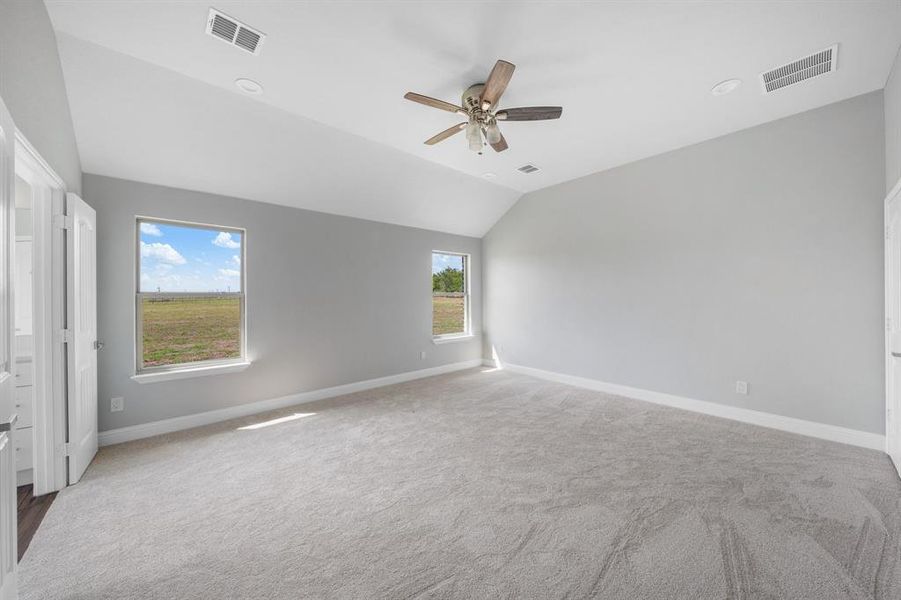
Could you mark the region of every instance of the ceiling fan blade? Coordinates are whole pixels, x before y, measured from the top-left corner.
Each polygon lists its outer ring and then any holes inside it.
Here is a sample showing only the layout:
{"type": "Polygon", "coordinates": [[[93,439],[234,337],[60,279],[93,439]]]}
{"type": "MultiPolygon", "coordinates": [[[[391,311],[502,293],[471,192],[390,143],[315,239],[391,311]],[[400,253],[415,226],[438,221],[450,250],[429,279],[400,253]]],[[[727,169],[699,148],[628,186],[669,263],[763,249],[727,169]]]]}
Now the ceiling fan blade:
{"type": "Polygon", "coordinates": [[[500,140],[496,143],[490,144],[493,149],[497,152],[502,152],[508,148],[507,142],[502,133],[500,135],[500,140]]]}
{"type": "Polygon", "coordinates": [[[496,105],[506,88],[512,76],[515,66],[513,64],[503,60],[498,60],[489,75],[488,79],[482,92],[481,99],[482,110],[486,110],[491,106],[496,105]]]}
{"type": "Polygon", "coordinates": [[[426,140],[424,143],[428,145],[433,145],[446,139],[465,129],[467,123],[463,122],[447,129],[426,140]]]}
{"type": "Polygon", "coordinates": [[[412,92],[409,92],[404,95],[404,98],[421,104],[454,113],[458,113],[467,114],[461,107],[447,102],[412,92]]]}
{"type": "Polygon", "coordinates": [[[562,107],[528,107],[505,109],[499,110],[496,114],[497,120],[512,121],[528,121],[558,119],[562,114],[562,107]]]}

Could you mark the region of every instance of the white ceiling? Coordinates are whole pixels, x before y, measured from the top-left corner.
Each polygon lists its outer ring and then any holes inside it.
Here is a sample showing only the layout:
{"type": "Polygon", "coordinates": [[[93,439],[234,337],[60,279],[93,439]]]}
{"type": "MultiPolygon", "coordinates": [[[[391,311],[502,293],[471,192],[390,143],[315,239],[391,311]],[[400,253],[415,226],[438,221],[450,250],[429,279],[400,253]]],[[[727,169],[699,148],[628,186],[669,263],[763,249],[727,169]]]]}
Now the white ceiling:
{"type": "Polygon", "coordinates": [[[88,171],[471,235],[483,235],[520,194],[882,88],[901,40],[901,3],[896,0],[795,2],[327,2],[211,1],[214,6],[268,35],[257,57],[203,34],[210,2],[129,2],[46,0],[58,37],[82,161],[88,171]],[[459,121],[457,116],[402,100],[408,90],[455,102],[465,87],[483,80],[498,57],[518,65],[501,106],[563,105],[560,121],[502,124],[511,150],[479,156],[467,150],[462,135],[430,148],[421,141],[459,121]],[[838,42],[838,71],[764,97],[757,74],[838,42]],[[261,81],[266,92],[257,98],[240,94],[232,83],[239,76],[261,81]],[[712,97],[710,87],[728,78],[741,78],[745,84],[728,96],[712,97]],[[543,169],[526,176],[515,169],[528,161],[543,169]]]}
{"type": "Polygon", "coordinates": [[[264,105],[252,99],[63,34],[57,34],[82,167],[85,172],[284,205],[452,233],[481,237],[519,197],[517,191],[497,186],[332,127],[264,105]]]}

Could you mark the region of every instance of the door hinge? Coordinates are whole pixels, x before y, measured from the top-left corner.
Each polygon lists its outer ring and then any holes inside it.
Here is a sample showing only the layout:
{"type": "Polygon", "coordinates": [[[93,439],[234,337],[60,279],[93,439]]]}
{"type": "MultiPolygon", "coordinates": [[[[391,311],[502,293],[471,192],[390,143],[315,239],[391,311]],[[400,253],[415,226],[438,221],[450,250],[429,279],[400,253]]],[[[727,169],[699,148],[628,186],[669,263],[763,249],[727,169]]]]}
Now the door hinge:
{"type": "Polygon", "coordinates": [[[55,227],[60,228],[66,230],[71,230],[74,224],[74,220],[72,216],[62,214],[58,214],[53,216],[53,223],[55,227]]]}
{"type": "Polygon", "coordinates": [[[67,457],[71,456],[72,445],[68,442],[62,443],[59,447],[59,451],[63,457],[67,457]]]}
{"type": "Polygon", "coordinates": [[[885,323],[886,331],[891,331],[891,319],[892,318],[888,317],[885,319],[885,323]]]}
{"type": "Polygon", "coordinates": [[[73,336],[72,329],[62,329],[57,332],[57,341],[63,343],[71,343],[73,336]]]}

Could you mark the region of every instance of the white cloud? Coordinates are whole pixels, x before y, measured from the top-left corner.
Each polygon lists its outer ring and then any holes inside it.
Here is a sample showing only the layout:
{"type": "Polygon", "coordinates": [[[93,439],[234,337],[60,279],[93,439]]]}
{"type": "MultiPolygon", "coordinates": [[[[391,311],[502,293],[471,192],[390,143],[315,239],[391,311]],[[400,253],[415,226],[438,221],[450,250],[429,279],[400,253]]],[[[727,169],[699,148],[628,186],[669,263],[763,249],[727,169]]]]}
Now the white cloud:
{"type": "Polygon", "coordinates": [[[142,258],[149,258],[173,265],[183,265],[188,261],[176,250],[168,244],[161,243],[157,242],[149,244],[141,241],[140,245],[142,258]]]}
{"type": "Polygon", "coordinates": [[[218,269],[221,276],[235,278],[240,277],[240,271],[232,269],[218,269]]]}
{"type": "Polygon", "coordinates": [[[232,258],[232,262],[234,263],[236,267],[240,267],[241,263],[241,259],[239,255],[234,255],[232,258]]]}
{"type": "Polygon", "coordinates": [[[164,235],[156,224],[146,222],[142,222],[140,226],[140,231],[144,234],[159,237],[164,235]]]}
{"type": "Polygon", "coordinates": [[[240,243],[236,241],[231,238],[231,234],[227,232],[220,232],[217,236],[212,242],[214,245],[225,248],[234,249],[240,248],[240,243]]]}

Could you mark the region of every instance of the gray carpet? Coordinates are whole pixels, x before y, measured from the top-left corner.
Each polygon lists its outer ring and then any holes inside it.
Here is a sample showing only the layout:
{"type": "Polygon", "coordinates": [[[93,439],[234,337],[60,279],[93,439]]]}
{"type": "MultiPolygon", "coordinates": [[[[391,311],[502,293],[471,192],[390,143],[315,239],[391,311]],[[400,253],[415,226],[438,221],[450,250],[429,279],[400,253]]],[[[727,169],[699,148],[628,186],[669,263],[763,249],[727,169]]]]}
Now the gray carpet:
{"type": "Polygon", "coordinates": [[[560,598],[682,598],[901,599],[901,486],[887,458],[879,453],[615,397],[504,372],[478,369],[404,384],[171,435],[102,449],[83,481],[59,494],[19,567],[22,599],[560,598]],[[297,413],[316,413],[250,429],[239,429],[297,413]]]}

